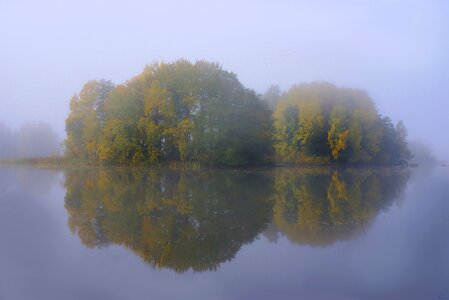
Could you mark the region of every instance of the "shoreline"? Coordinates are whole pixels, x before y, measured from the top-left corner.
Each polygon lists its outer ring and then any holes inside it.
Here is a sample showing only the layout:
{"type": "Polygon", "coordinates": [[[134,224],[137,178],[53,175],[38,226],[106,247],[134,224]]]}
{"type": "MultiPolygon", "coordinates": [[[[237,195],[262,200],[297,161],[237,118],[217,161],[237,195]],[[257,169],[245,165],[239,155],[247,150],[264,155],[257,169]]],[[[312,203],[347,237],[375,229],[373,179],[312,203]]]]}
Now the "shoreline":
{"type": "Polygon", "coordinates": [[[67,159],[63,157],[46,157],[44,158],[28,158],[20,159],[0,160],[0,166],[20,166],[41,168],[54,169],[88,168],[97,169],[162,169],[185,170],[213,169],[234,170],[240,170],[244,171],[251,170],[293,169],[302,168],[320,168],[343,169],[365,169],[402,168],[413,168],[421,166],[417,164],[378,164],[370,163],[366,164],[358,163],[334,163],[330,162],[322,163],[287,163],[283,162],[260,165],[242,165],[238,166],[212,165],[196,162],[181,162],[179,161],[165,162],[132,166],[125,164],[106,164],[92,163],[87,161],[67,159]]]}

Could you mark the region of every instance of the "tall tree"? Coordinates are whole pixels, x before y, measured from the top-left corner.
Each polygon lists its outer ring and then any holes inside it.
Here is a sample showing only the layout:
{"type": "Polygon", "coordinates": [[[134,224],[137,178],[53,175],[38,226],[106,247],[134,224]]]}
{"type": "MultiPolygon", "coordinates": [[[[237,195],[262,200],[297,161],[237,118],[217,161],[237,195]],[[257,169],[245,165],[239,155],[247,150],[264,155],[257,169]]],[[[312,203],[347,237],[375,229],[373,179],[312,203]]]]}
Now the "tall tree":
{"type": "Polygon", "coordinates": [[[51,127],[48,123],[42,122],[38,123],[34,123],[24,124],[19,130],[16,137],[17,145],[17,150],[16,157],[24,158],[39,157],[46,157],[52,155],[60,155],[60,140],[58,135],[51,127]]]}
{"type": "Polygon", "coordinates": [[[181,160],[196,161],[213,164],[235,165],[259,164],[268,162],[272,156],[271,129],[271,114],[268,108],[253,91],[245,88],[238,80],[235,74],[225,71],[218,64],[201,61],[193,63],[186,60],[180,60],[173,63],[157,63],[149,66],[139,75],[124,84],[108,89],[104,87],[104,82],[93,81],[86,83],[79,95],[74,97],[71,102],[71,112],[66,121],[67,135],[66,152],[69,156],[109,163],[129,163],[133,164],[149,162],[181,160]]]}
{"type": "Polygon", "coordinates": [[[261,96],[262,100],[267,103],[268,107],[272,110],[275,108],[282,95],[282,92],[279,86],[280,85],[271,85],[261,96]]]}
{"type": "Polygon", "coordinates": [[[67,138],[65,142],[66,153],[69,157],[76,158],[94,160],[98,159],[97,145],[101,131],[105,123],[105,115],[104,104],[108,95],[114,87],[111,81],[102,80],[100,81],[88,81],[83,87],[78,96],[74,95],[70,101],[70,113],[66,120],[66,126],[67,138]]]}
{"type": "Polygon", "coordinates": [[[317,163],[326,163],[330,161],[350,163],[375,163],[392,164],[405,163],[410,157],[407,147],[405,126],[400,122],[395,129],[388,118],[383,118],[379,114],[372,99],[364,91],[346,88],[340,88],[328,83],[313,83],[294,86],[281,98],[274,112],[274,136],[276,153],[279,160],[296,163],[310,162],[317,163]]]}

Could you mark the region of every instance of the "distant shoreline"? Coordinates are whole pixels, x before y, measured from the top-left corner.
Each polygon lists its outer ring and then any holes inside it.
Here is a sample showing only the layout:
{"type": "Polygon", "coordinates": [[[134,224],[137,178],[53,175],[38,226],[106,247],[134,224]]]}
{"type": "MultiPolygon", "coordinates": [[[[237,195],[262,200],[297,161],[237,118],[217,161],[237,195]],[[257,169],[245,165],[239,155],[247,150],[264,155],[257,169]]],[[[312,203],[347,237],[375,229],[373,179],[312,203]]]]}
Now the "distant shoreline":
{"type": "Polygon", "coordinates": [[[51,156],[53,157],[33,158],[12,159],[0,160],[0,166],[27,166],[45,168],[124,168],[131,169],[154,168],[183,169],[191,170],[200,169],[227,169],[250,170],[264,169],[287,168],[308,168],[312,167],[335,168],[406,168],[421,166],[417,164],[383,164],[361,163],[324,162],[318,163],[276,163],[260,165],[233,165],[235,166],[207,164],[198,162],[187,161],[183,162],[177,161],[166,161],[155,163],[132,166],[125,164],[110,164],[94,163],[83,160],[75,160],[58,156],[51,156]]]}

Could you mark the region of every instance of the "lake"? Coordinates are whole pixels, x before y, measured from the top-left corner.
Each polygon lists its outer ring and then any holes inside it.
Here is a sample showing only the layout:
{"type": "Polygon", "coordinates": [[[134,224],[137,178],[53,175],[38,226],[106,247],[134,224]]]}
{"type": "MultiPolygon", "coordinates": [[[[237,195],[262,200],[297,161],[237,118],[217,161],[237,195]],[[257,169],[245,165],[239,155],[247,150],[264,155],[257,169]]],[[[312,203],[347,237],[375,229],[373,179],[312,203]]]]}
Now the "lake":
{"type": "Polygon", "coordinates": [[[360,168],[356,169],[314,168],[285,168],[250,170],[203,170],[177,171],[165,169],[85,169],[53,170],[0,166],[0,299],[449,299],[449,168],[360,168]]]}

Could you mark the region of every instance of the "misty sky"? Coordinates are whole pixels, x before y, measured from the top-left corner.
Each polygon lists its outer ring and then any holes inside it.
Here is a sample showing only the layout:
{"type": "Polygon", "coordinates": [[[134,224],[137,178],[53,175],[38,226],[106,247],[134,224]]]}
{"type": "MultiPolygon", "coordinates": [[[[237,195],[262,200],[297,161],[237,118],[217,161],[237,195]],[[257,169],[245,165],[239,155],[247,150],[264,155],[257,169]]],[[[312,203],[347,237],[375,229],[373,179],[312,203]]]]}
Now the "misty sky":
{"type": "Polygon", "coordinates": [[[339,85],[366,89],[377,103],[381,114],[390,116],[395,121],[404,120],[411,138],[418,138],[429,143],[438,156],[449,159],[449,0],[336,0],[285,1],[281,0],[221,1],[119,1],[107,0],[49,1],[0,0],[0,120],[15,129],[27,121],[47,121],[63,136],[70,97],[89,79],[109,79],[116,83],[120,83],[140,73],[145,65],[156,60],[170,61],[183,57],[191,60],[204,59],[219,62],[227,70],[235,72],[244,85],[261,93],[272,84],[279,84],[282,89],[288,89],[293,83],[326,80],[339,85]]]}

